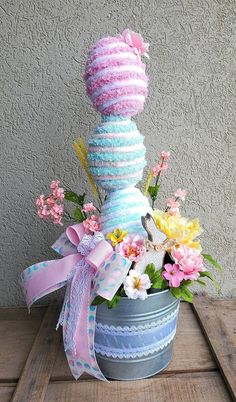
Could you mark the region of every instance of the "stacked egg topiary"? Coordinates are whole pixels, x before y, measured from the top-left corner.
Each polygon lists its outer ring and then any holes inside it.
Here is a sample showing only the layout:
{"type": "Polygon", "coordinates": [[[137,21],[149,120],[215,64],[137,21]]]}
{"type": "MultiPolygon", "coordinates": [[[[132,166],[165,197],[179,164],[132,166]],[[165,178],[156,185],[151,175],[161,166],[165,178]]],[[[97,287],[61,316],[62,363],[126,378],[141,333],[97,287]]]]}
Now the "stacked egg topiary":
{"type": "Polygon", "coordinates": [[[145,66],[142,62],[140,55],[147,51],[147,46],[139,35],[127,30],[117,37],[103,38],[96,43],[89,52],[89,56],[86,65],[85,80],[88,95],[97,111],[102,114],[101,123],[95,128],[93,136],[89,141],[89,150],[88,157],[90,170],[96,183],[109,192],[101,212],[101,224],[104,234],[117,228],[127,229],[129,233],[144,233],[141,221],[141,216],[146,214],[149,209],[147,198],[134,186],[142,179],[143,169],[146,163],[145,158],[145,148],[143,144],[144,137],[139,132],[136,125],[130,118],[142,111],[146,96],[148,79],[145,73],[145,66]]]}

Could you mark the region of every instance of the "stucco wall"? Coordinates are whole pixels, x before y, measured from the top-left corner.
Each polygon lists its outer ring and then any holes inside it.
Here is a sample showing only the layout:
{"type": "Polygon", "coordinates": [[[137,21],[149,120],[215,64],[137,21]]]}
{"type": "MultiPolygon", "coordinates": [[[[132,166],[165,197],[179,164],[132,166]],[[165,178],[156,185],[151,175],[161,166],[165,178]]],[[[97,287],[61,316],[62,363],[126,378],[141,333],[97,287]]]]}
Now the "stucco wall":
{"type": "Polygon", "coordinates": [[[236,296],[235,269],[235,144],[235,51],[236,37],[235,33],[236,3],[232,0],[205,1],[105,0],[44,0],[2,0],[0,8],[1,66],[1,103],[3,128],[1,134],[1,256],[0,305],[16,305],[25,303],[18,282],[18,277],[23,268],[37,261],[54,257],[49,247],[61,232],[61,228],[46,224],[39,220],[35,213],[34,201],[37,195],[47,191],[50,180],[56,177],[79,193],[88,187],[71,146],[73,139],[80,135],[88,138],[99,117],[92,108],[86,95],[82,77],[87,51],[93,42],[103,36],[116,34],[128,27],[142,34],[145,39],[150,42],[150,59],[147,63],[147,70],[150,78],[149,95],[144,112],[136,120],[140,130],[146,137],[147,156],[151,167],[161,149],[170,150],[172,155],[170,172],[162,181],[162,194],[159,199],[159,206],[163,205],[167,195],[180,186],[190,191],[183,211],[190,216],[199,216],[205,231],[202,238],[205,249],[218,258],[224,267],[224,274],[219,278],[224,297],[236,296]]]}

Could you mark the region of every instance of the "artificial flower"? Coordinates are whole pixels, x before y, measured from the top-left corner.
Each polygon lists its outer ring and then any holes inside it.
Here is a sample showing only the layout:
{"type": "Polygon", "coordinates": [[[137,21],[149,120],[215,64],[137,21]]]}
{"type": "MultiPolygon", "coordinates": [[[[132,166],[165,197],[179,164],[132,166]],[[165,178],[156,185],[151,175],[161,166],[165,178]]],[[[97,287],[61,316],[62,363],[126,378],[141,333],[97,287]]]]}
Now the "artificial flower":
{"type": "Polygon", "coordinates": [[[161,157],[164,161],[168,161],[170,157],[170,152],[168,151],[162,151],[161,153],[161,157]]]}
{"type": "Polygon", "coordinates": [[[41,195],[37,198],[35,203],[38,208],[43,208],[45,204],[46,200],[45,202],[45,197],[43,194],[41,195]]]}
{"type": "Polygon", "coordinates": [[[146,274],[141,274],[136,271],[136,270],[132,269],[129,271],[129,275],[125,278],[124,285],[124,289],[127,296],[131,299],[138,299],[145,300],[147,297],[147,291],[151,286],[151,282],[148,275],[146,274]]]}
{"type": "Polygon", "coordinates": [[[179,264],[166,264],[164,265],[165,271],[163,271],[162,275],[164,279],[168,280],[169,283],[169,287],[179,287],[181,282],[184,278],[184,274],[180,269],[178,265],[179,264]]]}
{"type": "Polygon", "coordinates": [[[149,43],[145,43],[141,35],[137,33],[130,30],[130,29],[126,29],[122,32],[121,36],[128,45],[134,49],[136,54],[139,55],[143,55],[149,58],[148,52],[149,50],[149,43]]]}
{"type": "Polygon", "coordinates": [[[123,242],[122,242],[116,245],[115,251],[124,256],[130,260],[136,262],[140,260],[144,255],[146,251],[146,249],[144,246],[144,240],[141,236],[137,235],[129,235],[124,237],[123,242]]]}
{"type": "Polygon", "coordinates": [[[47,219],[47,218],[50,214],[50,212],[46,205],[42,206],[44,207],[38,209],[37,213],[40,218],[44,220],[47,219]]]}
{"type": "Polygon", "coordinates": [[[180,189],[177,189],[174,195],[176,196],[174,197],[181,199],[182,201],[186,201],[185,200],[187,194],[187,190],[179,188],[180,189]]]}
{"type": "Polygon", "coordinates": [[[90,234],[92,233],[99,232],[101,229],[99,221],[99,217],[95,215],[91,215],[91,217],[84,220],[83,223],[83,224],[85,231],[86,234],[90,234]]]}
{"type": "Polygon", "coordinates": [[[82,211],[86,213],[96,211],[96,207],[94,206],[92,202],[91,203],[87,203],[83,205],[82,211]]]}
{"type": "Polygon", "coordinates": [[[40,218],[45,220],[46,219],[50,217],[51,217],[52,220],[54,224],[58,224],[62,225],[62,219],[64,211],[63,198],[64,200],[64,188],[60,187],[59,188],[60,181],[58,180],[53,180],[50,185],[51,193],[46,199],[44,195],[39,196],[36,201],[36,205],[38,209],[37,213],[40,218]]]}
{"type": "Polygon", "coordinates": [[[177,249],[176,247],[171,251],[171,255],[176,264],[178,264],[179,268],[183,272],[185,281],[186,280],[196,280],[200,276],[200,272],[206,271],[203,265],[203,257],[198,250],[196,250],[185,245],[180,245],[177,249]]]}
{"type": "Polygon", "coordinates": [[[155,165],[152,170],[152,177],[155,177],[160,173],[167,170],[168,168],[168,164],[166,163],[159,163],[155,165]]]}
{"type": "Polygon", "coordinates": [[[192,248],[195,248],[201,251],[201,246],[199,240],[194,241],[195,238],[200,235],[203,231],[201,227],[198,219],[189,220],[185,217],[181,217],[180,214],[172,215],[166,212],[159,210],[154,210],[153,215],[156,224],[159,229],[166,234],[167,238],[176,240],[176,244],[185,244],[192,248]]]}
{"type": "Polygon", "coordinates": [[[125,239],[123,238],[127,235],[127,231],[125,230],[121,230],[118,228],[116,228],[113,232],[107,233],[106,238],[112,242],[112,246],[114,247],[119,243],[120,243],[125,239]]]}
{"type": "Polygon", "coordinates": [[[179,211],[180,203],[173,198],[172,197],[167,199],[167,203],[166,203],[168,208],[167,209],[168,213],[172,215],[180,214],[179,213],[179,211]]]}
{"type": "Polygon", "coordinates": [[[60,181],[58,180],[53,180],[50,185],[51,190],[54,190],[59,187],[60,181]]]}

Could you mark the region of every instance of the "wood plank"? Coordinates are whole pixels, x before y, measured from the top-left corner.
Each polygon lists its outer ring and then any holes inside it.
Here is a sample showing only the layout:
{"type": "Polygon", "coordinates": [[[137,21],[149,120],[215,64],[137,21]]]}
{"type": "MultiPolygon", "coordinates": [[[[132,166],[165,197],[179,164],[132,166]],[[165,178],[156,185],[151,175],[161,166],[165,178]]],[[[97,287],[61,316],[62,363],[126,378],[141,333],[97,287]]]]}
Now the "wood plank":
{"type": "Polygon", "coordinates": [[[100,381],[58,382],[49,384],[45,398],[45,402],[111,402],[143,402],[181,402],[229,402],[231,399],[225,386],[223,381],[218,372],[211,372],[207,373],[200,373],[168,375],[162,375],[156,378],[139,381],[112,381],[109,385],[100,381]]]}
{"type": "Polygon", "coordinates": [[[39,402],[44,401],[44,399],[54,363],[58,350],[61,335],[61,331],[55,331],[55,328],[59,312],[59,307],[56,302],[52,302],[49,306],[46,312],[30,353],[14,393],[12,400],[12,402],[39,402]]]}
{"type": "MultiPolygon", "coordinates": [[[[191,306],[187,303],[181,303],[179,319],[176,337],[175,338],[172,363],[164,370],[168,373],[203,371],[216,369],[216,364],[210,351],[209,350],[207,343],[200,328],[197,320],[192,311],[191,306]]],[[[51,379],[52,381],[59,380],[72,380],[72,378],[64,352],[62,342],[59,351],[53,370],[51,379]]],[[[87,375],[83,375],[83,379],[88,378],[92,378],[87,375]]]]}
{"type": "Polygon", "coordinates": [[[235,333],[228,331],[224,321],[230,320],[235,323],[236,311],[236,300],[234,301],[235,305],[233,309],[231,303],[231,309],[227,308],[227,303],[225,303],[224,314],[224,320],[222,316],[222,310],[220,311],[216,304],[204,295],[198,295],[194,301],[193,307],[195,311],[204,332],[207,340],[217,362],[220,370],[232,396],[233,400],[236,400],[236,338],[235,333]]]}
{"type": "Polygon", "coordinates": [[[1,344],[0,353],[0,381],[13,381],[17,381],[22,371],[33,344],[35,338],[40,326],[45,309],[33,309],[30,315],[28,314],[27,309],[11,309],[8,317],[4,308],[4,314],[2,314],[2,309],[0,309],[0,346],[1,344]]]}
{"type": "Polygon", "coordinates": [[[5,385],[0,386],[0,401],[3,402],[10,402],[13,394],[14,392],[15,386],[9,385],[7,384],[3,384],[5,385]]]}
{"type": "Polygon", "coordinates": [[[31,320],[41,321],[47,309],[47,307],[39,306],[37,306],[30,309],[30,313],[26,307],[8,308],[0,308],[0,323],[3,321],[33,321],[31,320]]]}

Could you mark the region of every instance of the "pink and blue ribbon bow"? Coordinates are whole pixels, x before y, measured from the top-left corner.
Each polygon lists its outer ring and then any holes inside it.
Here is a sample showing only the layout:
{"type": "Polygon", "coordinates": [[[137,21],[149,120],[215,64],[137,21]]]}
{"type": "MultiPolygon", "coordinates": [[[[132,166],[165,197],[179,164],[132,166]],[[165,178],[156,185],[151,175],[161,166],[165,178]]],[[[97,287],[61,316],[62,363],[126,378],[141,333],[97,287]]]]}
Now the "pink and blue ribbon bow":
{"type": "Polygon", "coordinates": [[[95,297],[99,295],[108,300],[112,299],[126,276],[131,264],[129,260],[114,251],[112,247],[104,238],[103,234],[99,232],[92,235],[85,234],[83,224],[76,224],[68,228],[51,247],[64,257],[60,259],[42,262],[31,266],[24,270],[20,277],[28,307],[40,298],[66,285],[66,291],[63,305],[57,325],[63,325],[63,332],[64,348],[72,374],[77,380],[84,371],[99,379],[106,381],[106,379],[100,370],[95,355],[94,342],[96,318],[96,307],[91,304],[95,297]]]}

